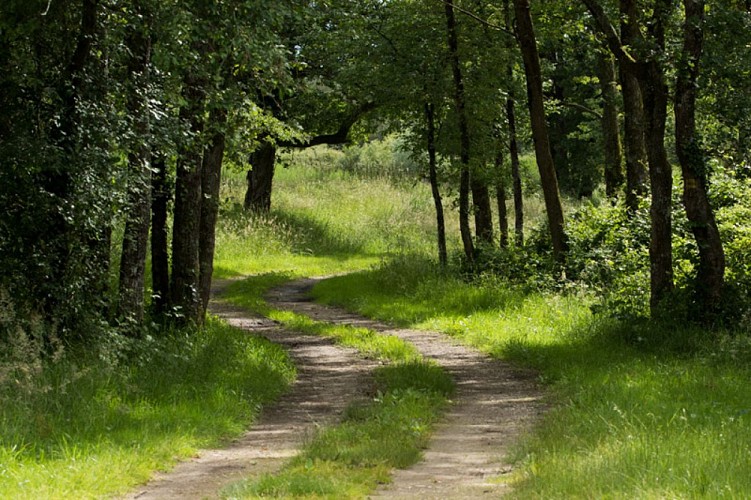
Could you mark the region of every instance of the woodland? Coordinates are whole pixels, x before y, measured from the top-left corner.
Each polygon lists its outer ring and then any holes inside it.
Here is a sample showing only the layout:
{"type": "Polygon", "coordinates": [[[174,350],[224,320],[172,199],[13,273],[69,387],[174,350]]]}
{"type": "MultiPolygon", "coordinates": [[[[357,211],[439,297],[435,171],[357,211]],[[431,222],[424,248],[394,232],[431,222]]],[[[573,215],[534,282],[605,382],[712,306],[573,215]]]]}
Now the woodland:
{"type": "MultiPolygon", "coordinates": [[[[512,452],[511,494],[521,497],[740,497],[751,495],[751,388],[751,3],[747,0],[351,0],[304,1],[4,0],[0,6],[0,425],[0,491],[22,499],[121,495],[201,448],[228,442],[292,385],[296,366],[280,346],[230,327],[209,312],[213,284],[230,279],[228,300],[292,330],[324,335],[323,329],[281,313],[263,301],[265,291],[295,279],[326,275],[313,290],[314,299],[401,326],[440,332],[489,355],[535,371],[551,408],[512,452]]],[[[308,453],[307,462],[290,464],[294,487],[248,485],[223,492],[224,496],[364,497],[402,465],[371,457],[341,465],[308,453]],[[345,476],[345,486],[307,482],[300,477],[345,476]]],[[[443,372],[415,375],[414,366],[403,377],[434,379],[439,389],[396,389],[391,402],[426,396],[416,449],[423,449],[452,392],[443,372]]],[[[386,364],[415,363],[411,355],[383,355],[386,364]]]]}

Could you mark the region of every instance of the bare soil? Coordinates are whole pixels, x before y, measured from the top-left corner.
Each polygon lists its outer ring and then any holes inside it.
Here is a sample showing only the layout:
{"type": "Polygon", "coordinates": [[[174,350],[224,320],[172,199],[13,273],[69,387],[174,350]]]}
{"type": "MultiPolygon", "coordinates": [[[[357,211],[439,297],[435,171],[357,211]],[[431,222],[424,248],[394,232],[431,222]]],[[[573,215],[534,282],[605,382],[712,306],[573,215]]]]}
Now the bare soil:
{"type": "MultiPolygon", "coordinates": [[[[423,355],[436,361],[448,371],[458,386],[455,398],[435,432],[421,462],[407,469],[394,471],[393,482],[378,489],[372,497],[421,498],[471,498],[503,495],[508,489],[498,478],[512,470],[507,458],[511,447],[546,408],[534,373],[519,369],[455,342],[442,334],[395,328],[339,309],[315,304],[307,296],[317,280],[307,279],[286,284],[269,292],[267,299],[275,308],[291,310],[322,321],[366,327],[385,334],[398,336],[414,344],[423,355]]],[[[298,378],[289,392],[276,403],[264,409],[251,430],[224,449],[204,450],[191,460],[178,464],[172,471],[160,474],[128,499],[215,498],[222,486],[241,479],[279,470],[287,458],[295,455],[317,428],[337,422],[348,403],[368,395],[372,386],[371,372],[377,363],[359,357],[354,350],[335,345],[329,340],[283,330],[270,320],[249,315],[246,311],[214,299],[209,308],[232,325],[263,336],[287,349],[298,370],[298,378]]],[[[221,282],[214,288],[218,297],[227,282],[221,282]]]]}

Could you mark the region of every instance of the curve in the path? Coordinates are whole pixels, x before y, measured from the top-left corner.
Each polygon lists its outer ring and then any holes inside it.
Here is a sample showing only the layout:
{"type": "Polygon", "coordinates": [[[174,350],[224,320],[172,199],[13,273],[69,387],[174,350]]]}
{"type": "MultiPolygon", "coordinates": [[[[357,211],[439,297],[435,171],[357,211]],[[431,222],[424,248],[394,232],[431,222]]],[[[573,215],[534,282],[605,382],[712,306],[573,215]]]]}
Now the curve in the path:
{"type": "Polygon", "coordinates": [[[335,345],[331,340],[313,336],[297,334],[281,329],[271,320],[249,316],[248,311],[214,299],[210,306],[211,312],[223,318],[231,325],[265,337],[285,348],[296,366],[298,375],[290,390],[275,403],[262,411],[258,420],[246,434],[223,449],[205,450],[189,461],[179,463],[173,470],[159,475],[126,499],[191,499],[216,498],[220,489],[227,484],[248,477],[278,471],[288,458],[295,455],[306,440],[318,427],[336,422],[348,404],[366,394],[371,383],[370,373],[376,364],[358,356],[355,350],[335,345]]]}
{"type": "Polygon", "coordinates": [[[545,406],[534,373],[518,369],[469,347],[458,344],[443,334],[394,328],[339,309],[316,304],[308,298],[308,293],[317,280],[309,279],[292,282],[268,292],[267,299],[275,307],[307,315],[318,320],[364,327],[386,334],[398,336],[414,344],[423,355],[436,361],[448,371],[457,385],[455,399],[442,422],[438,425],[422,461],[409,469],[395,471],[392,483],[379,489],[373,497],[432,498],[474,498],[487,495],[497,496],[506,492],[506,486],[496,479],[511,470],[506,459],[510,447],[534,422],[544,410],[545,406]]]}

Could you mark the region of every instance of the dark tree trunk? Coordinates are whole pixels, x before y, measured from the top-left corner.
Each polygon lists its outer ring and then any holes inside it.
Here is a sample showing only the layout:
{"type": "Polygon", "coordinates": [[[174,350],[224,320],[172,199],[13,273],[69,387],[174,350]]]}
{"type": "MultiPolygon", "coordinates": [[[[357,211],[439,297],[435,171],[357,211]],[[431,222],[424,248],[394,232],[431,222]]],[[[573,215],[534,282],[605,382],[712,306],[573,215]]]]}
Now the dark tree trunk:
{"type": "Polygon", "coordinates": [[[467,118],[465,108],[465,93],[458,52],[458,46],[456,24],[452,0],[445,0],[445,12],[447,23],[448,44],[449,48],[454,84],[454,97],[460,135],[460,155],[461,165],[459,195],[459,220],[461,237],[466,258],[471,264],[475,260],[475,251],[469,221],[470,162],[470,139],[467,118]]]}
{"type": "Polygon", "coordinates": [[[275,171],[276,146],[270,142],[264,141],[252,155],[250,159],[251,167],[247,174],[248,190],[247,188],[244,204],[245,209],[257,212],[269,212],[271,205],[271,198],[273,179],[275,171]]]}
{"type": "MultiPolygon", "coordinates": [[[[648,164],[645,133],[646,127],[642,96],[636,66],[631,64],[622,57],[618,57],[620,76],[624,105],[624,128],[625,146],[626,180],[625,203],[629,213],[635,212],[639,204],[639,200],[647,193],[647,168],[648,164]]],[[[632,45],[639,35],[637,6],[633,0],[621,0],[621,22],[620,27],[622,44],[632,45]]]]}
{"type": "Polygon", "coordinates": [[[620,136],[620,129],[618,121],[618,92],[613,55],[609,52],[599,54],[599,76],[603,101],[602,127],[603,131],[603,144],[605,160],[604,174],[607,196],[612,199],[616,197],[622,186],[624,179],[622,165],[622,154],[620,136]]]}
{"type": "Polygon", "coordinates": [[[151,230],[152,278],[152,292],[154,312],[159,315],[166,312],[170,297],[169,288],[169,270],[168,229],[167,225],[168,215],[168,207],[172,190],[168,182],[166,162],[163,156],[159,156],[154,162],[154,174],[152,178],[152,204],[151,208],[152,216],[151,230]]]}
{"type": "Polygon", "coordinates": [[[698,319],[705,319],[711,316],[721,304],[724,279],[725,259],[719,232],[707,193],[708,181],[706,173],[707,166],[696,131],[695,116],[696,92],[703,41],[704,0],[683,0],[685,11],[685,20],[683,36],[683,54],[677,78],[675,104],[676,140],[676,149],[683,176],[683,200],[689,222],[699,250],[699,264],[697,289],[701,305],[698,319]]]}
{"type": "MultiPolygon", "coordinates": [[[[617,56],[622,67],[626,68],[628,73],[638,76],[646,118],[647,153],[652,200],[650,211],[651,230],[650,239],[650,266],[651,284],[650,305],[653,313],[657,312],[660,302],[673,289],[671,200],[672,174],[664,144],[668,97],[664,71],[660,59],[664,54],[665,40],[664,25],[670,6],[670,0],[656,0],[652,17],[648,25],[648,41],[651,45],[648,55],[637,60],[629,53],[599,4],[594,0],[582,0],[597,22],[600,29],[606,37],[611,51],[617,56]]],[[[621,10],[630,31],[638,45],[643,45],[638,22],[638,13],[635,0],[621,0],[621,10]]]]}
{"type": "Polygon", "coordinates": [[[187,104],[181,110],[180,115],[182,119],[190,124],[192,139],[189,144],[183,146],[179,152],[177,162],[172,247],[171,304],[178,314],[182,323],[200,324],[202,319],[200,315],[199,278],[199,232],[201,209],[201,181],[202,149],[199,144],[203,129],[203,112],[205,97],[202,82],[189,72],[184,83],[183,96],[187,104]]]}
{"type": "Polygon", "coordinates": [[[444,267],[447,265],[447,252],[444,215],[442,201],[438,183],[435,138],[435,119],[434,106],[429,102],[425,107],[427,131],[427,147],[429,163],[429,176],[431,188],[436,214],[438,253],[440,265],[444,267]]]}
{"type": "MultiPolygon", "coordinates": [[[[128,187],[127,217],[123,239],[120,268],[118,316],[138,323],[142,321],[144,312],[145,266],[148,249],[149,221],[151,198],[151,181],[150,152],[148,145],[149,123],[147,94],[151,43],[146,32],[147,26],[136,26],[126,40],[130,55],[129,70],[131,88],[128,99],[128,109],[133,121],[133,130],[136,141],[128,155],[130,177],[128,187]]],[[[138,13],[142,14],[141,9],[137,9],[138,13]]]]}
{"type": "Polygon", "coordinates": [[[210,296],[215,245],[215,232],[220,200],[220,189],[221,171],[225,146],[225,139],[226,111],[220,109],[212,110],[209,121],[209,125],[214,130],[211,140],[204,152],[202,168],[202,193],[200,227],[199,235],[200,291],[202,311],[200,317],[204,317],[210,296]]]}
{"type": "Polygon", "coordinates": [[[664,141],[665,137],[668,99],[668,89],[662,63],[659,59],[663,54],[665,45],[664,23],[670,0],[658,0],[655,10],[654,18],[649,31],[657,53],[651,55],[640,78],[644,107],[647,111],[647,151],[652,201],[650,210],[651,224],[650,259],[651,267],[651,291],[650,304],[653,312],[657,310],[660,303],[674,288],[672,259],[672,169],[668,159],[664,141]]]}
{"type": "MultiPolygon", "coordinates": [[[[519,155],[516,126],[515,109],[515,92],[511,90],[506,101],[506,114],[508,122],[509,142],[509,152],[511,167],[511,172],[515,217],[515,244],[520,247],[524,244],[524,207],[519,155]]],[[[512,16],[512,10],[510,6],[509,0],[504,0],[505,22],[505,26],[510,33],[513,29],[512,16]]],[[[513,89],[514,73],[514,66],[510,61],[506,68],[506,74],[510,88],[513,89]]],[[[508,51],[512,50],[513,41],[509,38],[508,51]]]]}
{"type": "Polygon", "coordinates": [[[560,262],[564,261],[568,246],[567,239],[564,229],[564,220],[557,178],[551,153],[545,117],[541,72],[539,58],[528,0],[514,0],[517,24],[517,34],[523,58],[527,83],[527,90],[533,137],[538,167],[540,174],[554,254],[555,258],[560,262]]]}
{"type": "Polygon", "coordinates": [[[517,246],[522,246],[524,242],[524,206],[518,146],[516,130],[515,109],[515,102],[513,98],[508,98],[506,104],[507,117],[509,126],[509,147],[510,155],[515,217],[515,242],[517,246]]]}
{"type": "Polygon", "coordinates": [[[493,245],[493,230],[492,213],[490,196],[488,187],[485,183],[478,180],[473,176],[470,183],[474,210],[475,232],[479,242],[489,245],[493,245]]]}
{"type": "Polygon", "coordinates": [[[500,240],[500,248],[508,248],[509,234],[508,215],[506,205],[506,185],[504,172],[502,172],[503,160],[503,147],[501,147],[496,157],[495,163],[497,175],[499,179],[496,185],[496,197],[498,212],[500,240]]]}

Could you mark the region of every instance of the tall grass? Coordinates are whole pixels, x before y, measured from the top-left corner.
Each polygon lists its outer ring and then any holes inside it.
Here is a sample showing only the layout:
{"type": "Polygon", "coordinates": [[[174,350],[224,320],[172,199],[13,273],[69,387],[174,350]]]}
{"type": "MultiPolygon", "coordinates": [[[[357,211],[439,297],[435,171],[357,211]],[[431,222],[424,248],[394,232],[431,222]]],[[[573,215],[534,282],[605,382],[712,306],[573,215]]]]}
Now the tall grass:
{"type": "Polygon", "coordinates": [[[234,171],[226,171],[222,186],[228,202],[223,205],[217,235],[216,272],[221,276],[254,274],[275,271],[319,275],[366,268],[391,255],[408,252],[428,255],[435,252],[435,224],[429,186],[422,182],[412,184],[396,183],[387,177],[368,178],[360,175],[321,167],[308,154],[302,163],[285,168],[277,168],[270,214],[249,214],[243,210],[240,202],[246,186],[244,174],[234,171]]]}

